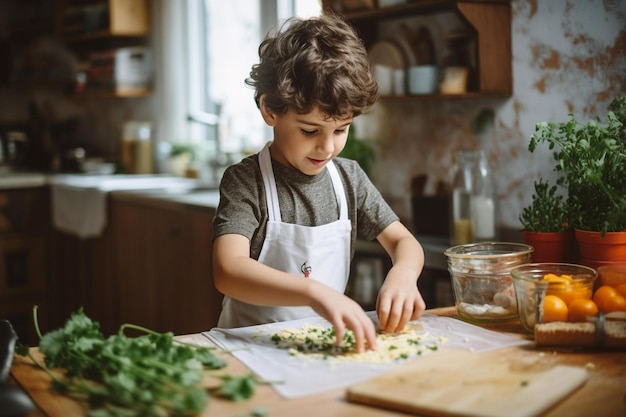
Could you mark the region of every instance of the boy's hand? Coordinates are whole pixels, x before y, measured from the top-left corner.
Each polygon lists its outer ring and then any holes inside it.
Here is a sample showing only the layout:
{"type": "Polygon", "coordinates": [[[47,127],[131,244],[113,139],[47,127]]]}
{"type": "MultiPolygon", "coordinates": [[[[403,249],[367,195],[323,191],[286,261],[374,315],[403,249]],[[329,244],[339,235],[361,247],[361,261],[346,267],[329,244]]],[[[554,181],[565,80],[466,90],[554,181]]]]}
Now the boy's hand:
{"type": "Polygon", "coordinates": [[[365,351],[366,343],[368,348],[374,350],[376,349],[376,329],[374,323],[367,315],[358,303],[341,293],[322,284],[317,289],[318,294],[313,299],[317,302],[312,307],[315,311],[330,322],[335,329],[336,337],[336,344],[340,346],[347,328],[352,330],[355,336],[356,347],[356,351],[360,353],[365,351]]]}
{"type": "Polygon", "coordinates": [[[402,331],[408,322],[419,318],[419,317],[425,309],[425,303],[417,287],[417,277],[415,271],[408,268],[392,267],[387,276],[379,292],[377,302],[377,312],[381,331],[388,333],[394,333],[402,331]]]}

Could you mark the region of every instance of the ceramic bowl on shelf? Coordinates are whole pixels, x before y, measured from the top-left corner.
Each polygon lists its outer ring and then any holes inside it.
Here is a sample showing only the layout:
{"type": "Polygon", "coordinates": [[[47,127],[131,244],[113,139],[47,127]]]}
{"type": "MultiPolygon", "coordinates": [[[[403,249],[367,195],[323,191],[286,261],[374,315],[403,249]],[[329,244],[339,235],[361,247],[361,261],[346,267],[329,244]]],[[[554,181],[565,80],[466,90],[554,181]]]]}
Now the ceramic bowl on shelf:
{"type": "Polygon", "coordinates": [[[429,94],[436,93],[438,89],[439,77],[438,67],[433,65],[418,65],[409,67],[408,72],[408,89],[410,94],[429,94]]]}
{"type": "Polygon", "coordinates": [[[519,243],[499,242],[481,242],[454,246],[447,249],[444,253],[447,257],[448,268],[451,278],[457,312],[460,318],[470,322],[481,323],[495,323],[512,321],[518,318],[517,304],[513,282],[510,272],[512,268],[530,262],[533,250],[531,246],[519,243]]]}
{"type": "Polygon", "coordinates": [[[562,263],[532,263],[512,268],[511,273],[515,289],[518,308],[518,313],[520,321],[525,330],[532,333],[536,324],[554,321],[571,321],[570,310],[573,301],[578,299],[587,300],[591,299],[595,282],[597,277],[597,272],[592,268],[581,265],[562,263]]]}

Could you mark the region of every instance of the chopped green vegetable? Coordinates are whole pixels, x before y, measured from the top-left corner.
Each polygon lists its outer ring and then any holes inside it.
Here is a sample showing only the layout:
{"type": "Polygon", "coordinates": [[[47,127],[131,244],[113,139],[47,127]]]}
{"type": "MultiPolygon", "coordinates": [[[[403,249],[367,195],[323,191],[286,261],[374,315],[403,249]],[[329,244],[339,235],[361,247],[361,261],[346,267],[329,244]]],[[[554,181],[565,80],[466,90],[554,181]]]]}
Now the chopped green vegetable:
{"type": "Polygon", "coordinates": [[[437,350],[437,343],[445,343],[445,340],[435,338],[425,333],[419,334],[409,328],[398,334],[377,334],[378,349],[356,353],[356,340],[352,330],[346,329],[341,345],[336,345],[336,335],[333,327],[325,327],[319,324],[306,324],[298,328],[289,328],[281,329],[276,333],[271,334],[269,338],[279,348],[289,350],[290,355],[327,360],[334,362],[352,361],[359,361],[381,363],[408,359],[414,356],[437,350]]]}
{"type": "MultiPolygon", "coordinates": [[[[172,333],[158,333],[140,326],[129,324],[121,326],[117,334],[105,339],[100,330],[98,324],[85,315],[82,309],[72,314],[64,327],[50,332],[42,336],[37,321],[37,306],[34,312],[35,327],[40,338],[39,349],[45,358],[43,364],[37,361],[26,346],[18,345],[15,353],[28,357],[51,376],[53,389],[89,405],[89,417],[135,417],[190,416],[205,409],[209,400],[208,391],[201,385],[205,371],[224,368],[226,362],[214,354],[210,348],[183,343],[174,339],[172,333]],[[144,332],[142,336],[131,338],[123,334],[127,328],[144,332]],[[57,369],[63,371],[63,377],[59,378],[51,369],[57,369]]],[[[221,377],[225,381],[220,389],[222,396],[237,401],[249,398],[253,395],[256,382],[252,376],[238,377],[221,377]]]]}
{"type": "Polygon", "coordinates": [[[308,333],[303,339],[301,334],[297,332],[290,332],[288,329],[280,333],[272,334],[271,339],[278,348],[294,348],[300,352],[327,352],[331,354],[346,352],[353,352],[356,348],[356,340],[354,334],[351,330],[347,330],[344,334],[343,340],[340,346],[335,345],[336,336],[334,327],[325,328],[310,326],[304,330],[308,333]]]}

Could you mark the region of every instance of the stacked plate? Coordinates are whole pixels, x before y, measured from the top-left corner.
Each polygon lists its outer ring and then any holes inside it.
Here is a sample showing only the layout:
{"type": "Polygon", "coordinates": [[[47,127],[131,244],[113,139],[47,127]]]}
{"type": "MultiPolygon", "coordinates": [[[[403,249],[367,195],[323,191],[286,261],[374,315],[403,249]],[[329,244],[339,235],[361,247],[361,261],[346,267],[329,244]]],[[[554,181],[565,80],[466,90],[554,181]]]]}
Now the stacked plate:
{"type": "Polygon", "coordinates": [[[399,95],[404,94],[404,76],[406,64],[403,53],[400,49],[393,41],[381,40],[372,45],[368,52],[368,58],[372,72],[378,84],[380,95],[399,95]]]}

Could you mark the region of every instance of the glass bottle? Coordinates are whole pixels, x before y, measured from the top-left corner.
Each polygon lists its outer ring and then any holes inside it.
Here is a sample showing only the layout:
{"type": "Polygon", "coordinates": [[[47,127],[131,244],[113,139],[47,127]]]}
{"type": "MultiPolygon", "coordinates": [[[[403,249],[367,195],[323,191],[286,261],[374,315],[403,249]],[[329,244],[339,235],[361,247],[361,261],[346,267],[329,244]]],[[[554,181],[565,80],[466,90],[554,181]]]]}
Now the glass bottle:
{"type": "Polygon", "coordinates": [[[472,242],[487,241],[493,241],[497,240],[496,214],[496,197],[495,182],[489,166],[488,160],[484,152],[477,153],[477,163],[474,170],[473,177],[473,185],[470,202],[472,242]]]}
{"type": "Polygon", "coordinates": [[[461,150],[456,153],[456,168],[452,185],[451,225],[451,244],[456,245],[470,243],[472,239],[471,206],[471,199],[473,188],[473,178],[478,158],[478,154],[474,151],[468,150],[461,150]]]}

